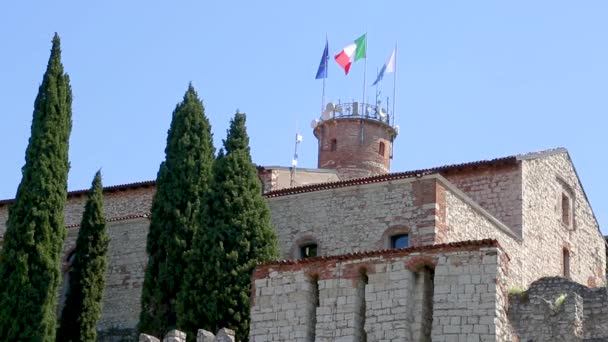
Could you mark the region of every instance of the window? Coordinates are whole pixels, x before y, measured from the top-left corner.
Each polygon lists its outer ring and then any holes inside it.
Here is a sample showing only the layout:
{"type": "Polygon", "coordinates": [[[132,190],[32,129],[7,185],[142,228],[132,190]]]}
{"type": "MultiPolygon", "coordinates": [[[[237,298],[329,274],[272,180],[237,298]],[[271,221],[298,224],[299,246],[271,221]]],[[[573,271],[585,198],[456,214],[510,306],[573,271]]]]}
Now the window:
{"type": "Polygon", "coordinates": [[[563,259],[563,276],[567,278],[570,278],[570,251],[566,248],[564,248],[562,257],[563,259]]]}
{"type": "Polygon", "coordinates": [[[385,146],[384,142],[380,142],[379,145],[379,149],[378,153],[382,156],[384,157],[385,153],[385,146]]]}
{"type": "Polygon", "coordinates": [[[404,248],[408,247],[409,243],[409,235],[407,234],[399,234],[397,235],[393,235],[390,240],[391,244],[390,243],[391,248],[398,248],[396,249],[404,248]]]}
{"type": "Polygon", "coordinates": [[[562,193],[561,200],[561,205],[562,223],[567,226],[570,227],[572,222],[571,217],[572,219],[572,215],[571,201],[570,197],[565,193],[562,193]]]}
{"type": "Polygon", "coordinates": [[[314,244],[307,244],[300,247],[300,256],[303,260],[305,258],[316,257],[317,255],[317,244],[312,243],[314,244]]]}
{"type": "Polygon", "coordinates": [[[332,151],[336,151],[337,149],[337,140],[335,139],[331,139],[330,144],[331,142],[330,150],[332,151]]]}

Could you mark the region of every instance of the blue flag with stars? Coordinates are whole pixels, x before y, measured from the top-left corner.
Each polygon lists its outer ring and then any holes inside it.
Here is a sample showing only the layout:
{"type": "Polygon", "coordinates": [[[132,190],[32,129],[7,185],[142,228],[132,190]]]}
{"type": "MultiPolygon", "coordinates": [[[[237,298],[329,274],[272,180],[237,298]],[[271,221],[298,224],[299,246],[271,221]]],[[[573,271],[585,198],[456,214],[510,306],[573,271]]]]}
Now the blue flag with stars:
{"type": "Polygon", "coordinates": [[[324,79],[328,77],[328,42],[326,39],[326,43],[325,47],[320,64],[319,65],[315,80],[316,79],[324,79]]]}

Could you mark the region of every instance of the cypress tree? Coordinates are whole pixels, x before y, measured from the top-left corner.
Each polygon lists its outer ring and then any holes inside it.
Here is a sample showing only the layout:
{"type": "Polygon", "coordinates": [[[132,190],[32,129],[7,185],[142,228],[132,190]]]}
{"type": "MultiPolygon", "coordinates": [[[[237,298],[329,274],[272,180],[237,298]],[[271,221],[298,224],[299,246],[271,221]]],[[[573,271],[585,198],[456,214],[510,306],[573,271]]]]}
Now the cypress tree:
{"type": "Polygon", "coordinates": [[[72,96],[68,76],[64,72],[61,61],[60,40],[56,33],[52,42],[51,55],[35,102],[30,137],[25,157],[25,164],[22,170],[22,179],[17,191],[14,203],[10,205],[0,267],[0,341],[55,341],[57,292],[61,282],[60,259],[65,233],[63,210],[67,195],[67,177],[69,168],[68,155],[68,147],[71,128],[71,108],[72,96]]]}
{"type": "Polygon", "coordinates": [[[245,123],[246,119],[245,115],[237,112],[231,121],[227,137],[223,144],[225,152],[221,151],[214,165],[213,174],[210,190],[207,194],[205,210],[201,218],[203,228],[195,237],[189,259],[184,290],[179,294],[178,317],[178,326],[194,339],[198,327],[214,331],[223,327],[235,328],[238,340],[247,341],[249,326],[250,292],[251,275],[256,264],[271,261],[278,257],[277,239],[270,223],[270,212],[262,195],[261,183],[258,177],[256,168],[251,160],[249,144],[245,123]]]}
{"type": "Polygon", "coordinates": [[[139,331],[161,337],[176,324],[176,298],[182,284],[186,265],[184,253],[190,249],[194,232],[199,229],[199,220],[201,199],[207,189],[215,153],[209,121],[205,115],[203,105],[191,84],[181,101],[174,110],[165,150],[166,158],[161,164],[157,177],[157,190],[152,203],[150,228],[147,240],[147,252],[149,257],[142,292],[142,310],[140,316],[139,331]]]}
{"type": "Polygon", "coordinates": [[[95,176],[89,193],[79,231],[72,267],[69,273],[69,287],[61,317],[56,339],[59,342],[96,342],[96,324],[101,314],[101,302],[105,281],[105,274],[107,262],[106,257],[109,241],[109,237],[107,233],[103,207],[103,191],[100,171],[95,176]]]}

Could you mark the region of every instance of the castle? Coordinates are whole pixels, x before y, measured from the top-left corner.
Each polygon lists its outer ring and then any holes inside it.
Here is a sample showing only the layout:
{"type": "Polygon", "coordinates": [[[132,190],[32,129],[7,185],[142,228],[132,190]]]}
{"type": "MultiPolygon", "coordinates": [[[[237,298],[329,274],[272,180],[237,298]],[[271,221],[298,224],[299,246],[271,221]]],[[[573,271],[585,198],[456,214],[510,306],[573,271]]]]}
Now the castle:
{"type": "MultiPolygon", "coordinates": [[[[252,277],[251,341],[608,341],[608,324],[603,323],[608,312],[608,297],[605,287],[605,242],[567,150],[557,149],[414,171],[389,173],[394,141],[398,132],[384,112],[371,106],[356,103],[331,106],[313,127],[318,143],[318,169],[297,169],[282,167],[258,167],[259,174],[278,238],[282,261],[258,266],[252,277]]],[[[105,187],[105,208],[111,240],[102,317],[98,325],[101,340],[117,340],[119,336],[131,336],[139,318],[141,288],[147,259],[145,247],[151,201],[155,190],[155,181],[105,187]]],[[[68,272],[86,196],[85,190],[71,192],[64,212],[68,234],[64,247],[63,270],[68,272]]],[[[0,236],[4,233],[9,199],[0,201],[0,236]]]]}

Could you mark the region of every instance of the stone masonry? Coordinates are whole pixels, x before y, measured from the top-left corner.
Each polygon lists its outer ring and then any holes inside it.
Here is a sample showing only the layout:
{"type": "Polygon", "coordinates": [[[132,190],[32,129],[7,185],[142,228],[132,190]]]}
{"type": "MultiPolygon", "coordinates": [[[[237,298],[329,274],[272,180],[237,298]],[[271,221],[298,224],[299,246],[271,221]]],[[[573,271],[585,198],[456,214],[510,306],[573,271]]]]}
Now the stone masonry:
{"type": "Polygon", "coordinates": [[[510,295],[509,302],[509,318],[513,328],[513,341],[532,341],[536,342],[565,341],[571,342],[580,341],[608,341],[608,293],[605,288],[589,288],[560,277],[550,277],[541,279],[533,283],[527,291],[510,295]]]}
{"type": "MultiPolygon", "coordinates": [[[[390,238],[397,234],[407,234],[412,248],[488,239],[497,240],[509,275],[500,280],[506,288],[525,288],[541,277],[563,275],[577,283],[593,288],[605,285],[605,243],[592,210],[566,149],[552,150],[491,160],[347,180],[337,181],[335,172],[326,170],[301,170],[298,187],[288,188],[288,168],[259,168],[283,259],[298,259],[302,244],[316,243],[319,255],[335,257],[352,253],[383,250],[390,247],[390,238]]],[[[104,188],[104,202],[111,241],[102,316],[98,328],[101,336],[132,336],[139,316],[139,300],[146,260],[145,247],[150,206],[154,191],[154,182],[142,182],[104,188]]],[[[427,286],[431,281],[430,273],[419,276],[407,287],[427,289],[414,295],[422,313],[409,329],[414,336],[433,336],[433,340],[440,338],[435,327],[440,321],[433,321],[433,327],[425,324],[430,316],[437,316],[437,307],[427,305],[439,296],[441,276],[436,266],[433,276],[433,291],[427,286]]],[[[65,218],[68,234],[64,248],[63,269],[67,272],[86,198],[86,191],[70,192],[65,211],[65,218]]],[[[319,279],[319,292],[334,289],[344,298],[360,298],[368,286],[348,286],[336,279],[319,279]]],[[[355,308],[353,321],[373,322],[363,315],[367,303],[360,300],[348,304],[355,308]]],[[[9,205],[12,200],[0,200],[0,247],[9,205]]],[[[330,317],[320,315],[319,326],[331,327],[338,325],[330,317]]],[[[363,334],[347,326],[342,333],[349,334],[363,334]]],[[[370,285],[377,277],[370,273],[366,275],[370,285]]],[[[501,325],[496,322],[495,329],[503,329],[501,325]]]]}
{"type": "Polygon", "coordinates": [[[253,281],[250,341],[490,341],[495,341],[508,333],[505,307],[506,289],[503,281],[506,264],[504,253],[495,240],[483,240],[478,242],[447,244],[399,250],[359,253],[344,256],[322,257],[264,265],[257,268],[253,277],[253,281]]]}

